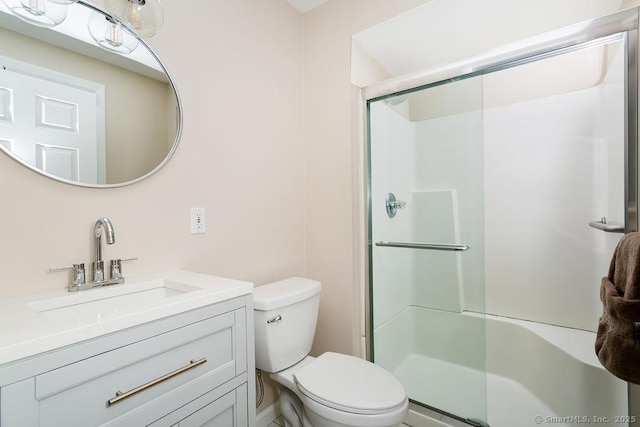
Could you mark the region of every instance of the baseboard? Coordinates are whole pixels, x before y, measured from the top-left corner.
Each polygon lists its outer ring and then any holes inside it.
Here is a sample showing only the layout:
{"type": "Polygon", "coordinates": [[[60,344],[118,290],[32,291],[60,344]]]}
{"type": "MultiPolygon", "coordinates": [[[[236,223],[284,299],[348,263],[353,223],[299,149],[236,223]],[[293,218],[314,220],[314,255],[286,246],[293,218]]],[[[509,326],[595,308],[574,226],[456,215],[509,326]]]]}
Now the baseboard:
{"type": "Polygon", "coordinates": [[[272,404],[264,409],[256,415],[256,427],[267,427],[275,420],[281,415],[278,404],[278,400],[272,404]]]}

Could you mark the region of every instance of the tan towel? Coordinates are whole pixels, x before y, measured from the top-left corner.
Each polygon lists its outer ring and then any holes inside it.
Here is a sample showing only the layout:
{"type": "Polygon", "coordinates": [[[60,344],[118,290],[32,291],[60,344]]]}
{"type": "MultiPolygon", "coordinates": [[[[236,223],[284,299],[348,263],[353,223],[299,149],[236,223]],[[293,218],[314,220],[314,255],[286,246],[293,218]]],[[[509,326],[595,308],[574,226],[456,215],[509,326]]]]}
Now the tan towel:
{"type": "Polygon", "coordinates": [[[603,304],[603,313],[599,321],[595,345],[595,351],[602,365],[609,371],[623,380],[640,384],[640,233],[630,233],[622,237],[615,250],[610,265],[608,276],[601,280],[600,297],[603,304]]]}

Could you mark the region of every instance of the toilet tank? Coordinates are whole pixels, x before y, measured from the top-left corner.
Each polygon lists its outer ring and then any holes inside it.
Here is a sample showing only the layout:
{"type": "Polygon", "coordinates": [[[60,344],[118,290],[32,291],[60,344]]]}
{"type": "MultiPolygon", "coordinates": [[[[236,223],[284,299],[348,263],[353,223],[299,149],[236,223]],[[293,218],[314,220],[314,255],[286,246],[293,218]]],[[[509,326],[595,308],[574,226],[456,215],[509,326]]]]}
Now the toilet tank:
{"type": "Polygon", "coordinates": [[[294,365],[309,354],[315,333],[321,286],[319,282],[308,279],[295,277],[254,288],[253,295],[254,307],[256,368],[271,373],[278,372],[294,365]]]}

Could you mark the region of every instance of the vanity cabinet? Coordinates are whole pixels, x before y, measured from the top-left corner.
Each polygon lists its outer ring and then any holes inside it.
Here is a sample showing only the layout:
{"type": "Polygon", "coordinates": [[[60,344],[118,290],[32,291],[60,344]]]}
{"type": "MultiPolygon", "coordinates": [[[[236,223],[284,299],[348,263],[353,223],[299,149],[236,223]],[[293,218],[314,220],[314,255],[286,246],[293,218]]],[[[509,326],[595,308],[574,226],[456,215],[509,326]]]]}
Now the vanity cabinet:
{"type": "Polygon", "coordinates": [[[0,426],[5,427],[22,427],[155,426],[246,426],[255,424],[255,400],[253,330],[253,312],[251,294],[174,315],[8,364],[0,367],[0,426]]]}

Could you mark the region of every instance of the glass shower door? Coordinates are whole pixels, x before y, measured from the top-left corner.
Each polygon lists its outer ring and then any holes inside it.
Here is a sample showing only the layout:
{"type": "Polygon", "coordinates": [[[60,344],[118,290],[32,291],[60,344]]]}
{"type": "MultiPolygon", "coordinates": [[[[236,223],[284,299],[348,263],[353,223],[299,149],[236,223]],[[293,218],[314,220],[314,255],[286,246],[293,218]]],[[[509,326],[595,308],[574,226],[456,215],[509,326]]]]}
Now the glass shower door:
{"type": "Polygon", "coordinates": [[[477,71],[473,77],[464,76],[368,101],[369,171],[369,346],[371,360],[395,374],[404,383],[411,401],[473,425],[528,426],[541,414],[560,418],[568,414],[592,415],[626,413],[609,395],[607,386],[622,394],[625,388],[605,377],[589,384],[591,375],[551,358],[537,360],[538,354],[577,354],[572,360],[594,358],[592,343],[557,351],[556,344],[572,345],[595,331],[602,310],[598,287],[621,233],[637,230],[636,68],[626,69],[635,55],[636,32],[630,37],[623,32],[571,46],[512,59],[477,71]],[[573,393],[561,392],[568,383],[576,387],[573,393]],[[590,394],[573,400],[584,390],[590,394]],[[529,331],[537,331],[533,342],[529,331]]]}
{"type": "Polygon", "coordinates": [[[370,240],[370,292],[372,337],[370,350],[372,361],[394,373],[403,383],[412,401],[458,418],[482,425],[486,420],[486,394],[483,247],[483,118],[481,77],[473,77],[369,102],[370,240]]]}

